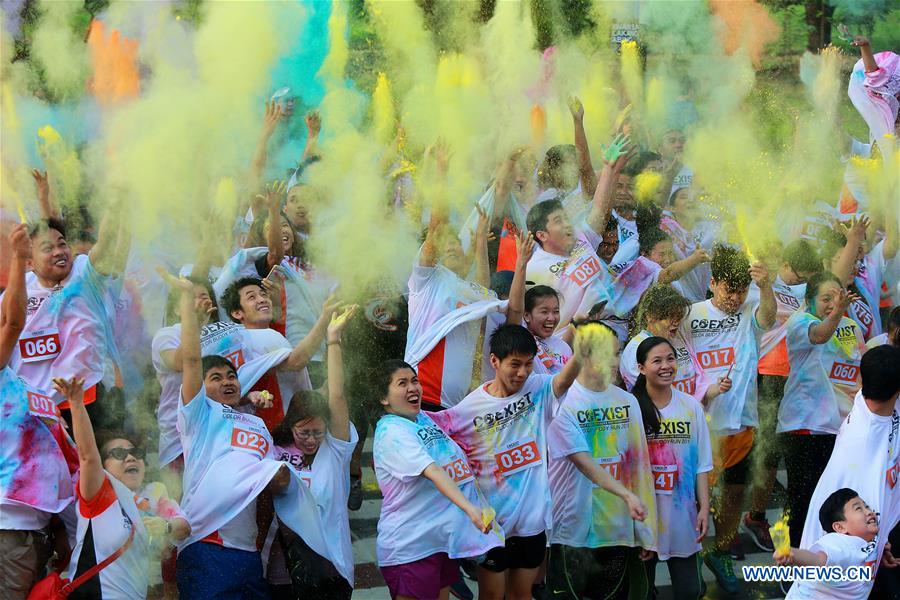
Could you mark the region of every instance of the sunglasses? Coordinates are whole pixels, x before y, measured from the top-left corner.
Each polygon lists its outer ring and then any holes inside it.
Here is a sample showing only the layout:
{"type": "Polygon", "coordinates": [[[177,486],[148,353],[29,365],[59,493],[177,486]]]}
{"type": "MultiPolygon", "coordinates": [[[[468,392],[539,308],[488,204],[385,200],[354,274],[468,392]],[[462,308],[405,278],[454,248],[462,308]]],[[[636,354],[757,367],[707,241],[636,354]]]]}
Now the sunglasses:
{"type": "Polygon", "coordinates": [[[109,450],[106,454],[106,458],[112,458],[117,460],[124,461],[130,453],[135,459],[142,460],[145,458],[146,454],[145,449],[137,447],[127,448],[117,447],[109,450]]]}

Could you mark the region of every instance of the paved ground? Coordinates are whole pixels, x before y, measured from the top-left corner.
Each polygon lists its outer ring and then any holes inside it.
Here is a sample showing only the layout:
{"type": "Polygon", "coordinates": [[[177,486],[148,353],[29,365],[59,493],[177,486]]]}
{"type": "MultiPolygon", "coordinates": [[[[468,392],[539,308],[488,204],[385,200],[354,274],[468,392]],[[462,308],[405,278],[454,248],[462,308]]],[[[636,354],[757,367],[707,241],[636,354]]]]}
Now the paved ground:
{"type": "MultiPolygon", "coordinates": [[[[354,600],[389,600],[388,591],[377,567],[375,552],[376,523],[380,512],[381,498],[372,467],[370,435],[363,458],[363,474],[364,501],[360,510],[349,514],[356,571],[356,589],[353,595],[354,600]]],[[[742,541],[747,559],[735,562],[735,571],[740,579],[740,566],[772,564],[770,553],[760,551],[745,534],[742,541]]],[[[776,584],[753,584],[745,586],[744,598],[759,600],[783,597],[776,584]]],[[[656,579],[660,600],[676,599],[665,563],[659,563],[656,579]]],[[[708,587],[705,599],[720,600],[728,597],[719,590],[710,571],[704,566],[703,575],[708,587]]],[[[780,508],[772,506],[768,512],[769,522],[774,522],[780,515],[780,508]]],[[[783,484],[786,480],[784,471],[779,471],[779,479],[783,484]]],[[[469,587],[474,591],[477,587],[470,580],[469,587]]]]}

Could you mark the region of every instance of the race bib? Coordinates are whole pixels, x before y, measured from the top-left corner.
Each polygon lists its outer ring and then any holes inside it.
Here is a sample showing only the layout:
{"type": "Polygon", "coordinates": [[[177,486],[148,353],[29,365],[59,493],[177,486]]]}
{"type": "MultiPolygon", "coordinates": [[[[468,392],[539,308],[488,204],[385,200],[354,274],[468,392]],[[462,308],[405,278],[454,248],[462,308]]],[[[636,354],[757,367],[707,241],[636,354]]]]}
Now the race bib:
{"type": "Polygon", "coordinates": [[[531,439],[511,443],[507,445],[505,449],[494,455],[498,468],[503,476],[509,476],[518,472],[532,468],[543,463],[541,455],[535,440],[531,439]]]}
{"type": "Polygon", "coordinates": [[[859,368],[857,365],[835,362],[832,366],[829,376],[830,380],[835,383],[845,385],[851,385],[855,384],[859,372],[859,368]]]}
{"type": "Polygon", "coordinates": [[[268,453],[269,447],[269,443],[265,436],[242,427],[239,424],[235,423],[232,430],[231,446],[235,450],[252,453],[262,458],[268,453]]]}
{"type": "Polygon", "coordinates": [[[227,359],[236,368],[234,369],[239,369],[245,362],[243,351],[240,347],[237,349],[231,349],[227,350],[223,357],[227,359]]]}
{"type": "Polygon", "coordinates": [[[696,388],[696,376],[692,376],[692,377],[680,380],[676,380],[673,384],[675,388],[684,393],[690,395],[694,395],[696,388]]]}
{"type": "Polygon", "coordinates": [[[462,459],[457,459],[447,464],[442,467],[451,479],[459,485],[473,481],[474,477],[467,462],[462,459]]]}
{"type": "Polygon", "coordinates": [[[655,490],[657,494],[664,495],[672,495],[678,475],[678,468],[676,464],[662,465],[651,464],[651,470],[653,474],[655,490]]]}
{"type": "Polygon", "coordinates": [[[60,413],[57,406],[50,397],[33,391],[27,391],[27,395],[29,406],[29,413],[33,416],[41,418],[48,418],[55,421],[59,419],[60,413]]]}
{"type": "Polygon", "coordinates": [[[581,261],[569,268],[568,278],[582,288],[586,287],[602,270],[602,266],[598,258],[592,254],[587,254],[581,261]]]}
{"type": "Polygon", "coordinates": [[[611,477],[617,481],[621,481],[622,475],[622,456],[620,455],[610,457],[598,457],[594,459],[600,467],[608,472],[611,477]]]}
{"type": "Polygon", "coordinates": [[[886,482],[892,490],[896,485],[898,480],[898,469],[900,469],[900,463],[896,462],[886,470],[886,482]]]}
{"type": "Polygon", "coordinates": [[[312,480],[311,476],[307,475],[301,475],[300,478],[307,486],[309,488],[311,488],[311,484],[312,480]]]}
{"type": "Polygon", "coordinates": [[[697,357],[700,364],[704,369],[712,369],[728,367],[734,363],[735,352],[733,347],[722,348],[698,352],[697,357]]]}
{"type": "Polygon", "coordinates": [[[19,344],[21,359],[23,363],[37,362],[52,359],[56,357],[60,354],[61,346],[58,328],[48,328],[41,330],[33,331],[20,337],[19,344]]]}

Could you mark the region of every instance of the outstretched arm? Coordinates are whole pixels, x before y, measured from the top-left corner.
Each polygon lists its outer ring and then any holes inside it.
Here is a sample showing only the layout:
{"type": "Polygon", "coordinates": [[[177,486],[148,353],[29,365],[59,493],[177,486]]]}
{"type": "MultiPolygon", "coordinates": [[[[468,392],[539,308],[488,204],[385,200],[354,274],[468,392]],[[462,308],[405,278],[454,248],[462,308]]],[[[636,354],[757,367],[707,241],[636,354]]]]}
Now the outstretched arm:
{"type": "Polygon", "coordinates": [[[852,271],[854,266],[858,260],[859,249],[866,238],[867,230],[870,224],[868,216],[862,215],[858,219],[854,219],[849,226],[842,224],[838,224],[839,232],[843,234],[846,239],[846,243],[837,260],[833,267],[832,271],[841,281],[845,281],[852,271]]]}
{"type": "Polygon", "coordinates": [[[330,417],[330,432],[335,438],[345,441],[350,441],[350,422],[348,405],[344,392],[343,358],[341,345],[343,332],[356,310],[356,306],[352,306],[345,309],[339,314],[334,314],[328,327],[327,336],[328,401],[330,417]]]}
{"type": "Polygon", "coordinates": [[[524,317],[526,277],[527,265],[533,251],[534,243],[533,234],[524,232],[520,232],[517,238],[517,253],[515,270],[509,293],[509,300],[506,324],[521,324],[524,317]]]}
{"type": "Polygon", "coordinates": [[[15,226],[10,235],[10,245],[12,249],[12,256],[8,276],[8,285],[5,291],[0,308],[0,368],[8,363],[18,341],[19,337],[25,326],[26,317],[27,295],[25,280],[26,265],[31,258],[31,241],[28,236],[27,225],[23,223],[15,226]]]}
{"type": "Polygon", "coordinates": [[[313,327],[304,339],[300,341],[283,364],[283,368],[290,370],[302,370],[310,361],[320,347],[335,311],[339,309],[341,304],[332,294],[325,301],[322,312],[313,327]]]}
{"type": "Polygon", "coordinates": [[[611,212],[616,185],[621,172],[636,150],[636,148],[630,146],[629,138],[623,134],[619,134],[613,140],[608,147],[603,147],[603,165],[593,198],[593,205],[587,219],[588,225],[596,232],[602,232],[611,212]]]}
{"type": "Polygon", "coordinates": [[[660,272],[658,276],[657,282],[661,284],[667,284],[677,280],[687,273],[701,264],[709,261],[709,257],[706,251],[701,248],[697,248],[691,255],[681,260],[674,262],[660,272]]]}
{"type": "Polygon", "coordinates": [[[281,105],[275,100],[266,101],[263,123],[251,164],[249,187],[253,194],[259,187],[267,161],[267,147],[270,139],[274,132],[277,125],[283,114],[281,105]]]}
{"type": "Polygon", "coordinates": [[[774,325],[776,316],[777,306],[771,281],[767,267],[761,262],[757,262],[751,265],[750,270],[751,279],[756,283],[760,291],[760,303],[756,313],[756,320],[761,329],[768,330],[774,325]]]}
{"type": "Polygon", "coordinates": [[[584,107],[580,100],[576,97],[570,97],[568,100],[568,105],[573,118],[575,146],[578,158],[580,180],[582,188],[582,194],[586,196],[593,196],[596,189],[597,181],[596,174],[593,168],[592,163],[589,145],[587,139],[583,121],[584,115],[584,107]]]}
{"type": "Polygon", "coordinates": [[[879,68],[876,61],[868,38],[861,36],[856,36],[852,44],[860,49],[861,57],[863,61],[865,73],[876,71],[879,68]]]}
{"type": "Polygon", "coordinates": [[[567,457],[587,479],[599,487],[619,497],[627,504],[632,519],[643,521],[648,511],[638,497],[615,479],[604,469],[598,465],[588,452],[577,452],[567,457]]]}
{"type": "Polygon", "coordinates": [[[182,360],[182,403],[187,406],[202,388],[203,381],[199,322],[194,308],[193,287],[192,283],[184,278],[176,278],[163,269],[158,269],[159,273],[170,287],[181,291],[180,307],[181,317],[181,344],[179,348],[182,360]]]}
{"type": "Polygon", "coordinates": [[[482,517],[482,511],[468,500],[462,493],[456,483],[448,475],[444,470],[435,463],[432,463],[426,467],[422,474],[426,478],[430,480],[440,492],[458,507],[465,512],[475,527],[485,533],[491,529],[492,522],[484,523],[482,517]]]}
{"type": "Polygon", "coordinates": [[[552,381],[553,393],[556,398],[561,398],[568,390],[574,382],[580,372],[581,366],[581,358],[577,350],[558,374],[554,376],[552,381]]]}
{"type": "Polygon", "coordinates": [[[51,195],[52,189],[49,183],[48,171],[41,172],[39,169],[32,169],[32,175],[35,181],[38,202],[42,219],[51,219],[49,218],[60,219],[59,211],[53,202],[51,195]]]}
{"type": "Polygon", "coordinates": [[[811,343],[816,344],[823,344],[828,342],[834,334],[849,306],[855,301],[859,299],[859,296],[848,292],[844,289],[840,290],[838,299],[835,305],[825,319],[816,324],[809,327],[808,336],[811,343]]]}
{"type": "Polygon", "coordinates": [[[94,498],[99,492],[105,479],[100,452],[97,446],[92,425],[84,403],[84,379],[74,377],[70,380],[59,378],[53,378],[54,388],[68,400],[71,412],[73,436],[77,449],[79,460],[79,490],[81,497],[88,501],[94,498]]]}
{"type": "Polygon", "coordinates": [[[445,183],[450,157],[449,148],[440,140],[426,151],[425,161],[429,160],[429,155],[433,155],[435,161],[437,177],[436,178],[435,195],[432,202],[428,229],[420,254],[419,265],[425,267],[433,267],[437,264],[439,256],[438,237],[441,229],[446,225],[448,218],[448,211],[445,193],[445,183]]]}

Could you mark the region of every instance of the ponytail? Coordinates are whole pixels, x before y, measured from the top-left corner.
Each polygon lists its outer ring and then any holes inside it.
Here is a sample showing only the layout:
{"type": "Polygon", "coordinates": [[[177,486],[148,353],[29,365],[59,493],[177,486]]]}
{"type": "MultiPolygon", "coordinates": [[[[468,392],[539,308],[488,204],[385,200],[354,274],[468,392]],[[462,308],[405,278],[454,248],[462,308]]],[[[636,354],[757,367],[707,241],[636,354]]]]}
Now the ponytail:
{"type": "Polygon", "coordinates": [[[640,410],[646,436],[648,439],[653,438],[659,435],[661,430],[661,413],[652,401],[646,389],[646,378],[643,374],[639,374],[632,389],[631,393],[637,398],[640,410]]]}
{"type": "MultiPolygon", "coordinates": [[[[653,438],[659,435],[661,430],[661,413],[651,399],[647,390],[647,382],[644,374],[639,374],[631,391],[638,401],[647,438],[653,438]]],[[[641,342],[636,351],[636,359],[639,364],[644,364],[650,351],[657,346],[663,344],[668,345],[677,356],[674,346],[667,339],[657,336],[651,336],[641,342]]]]}

